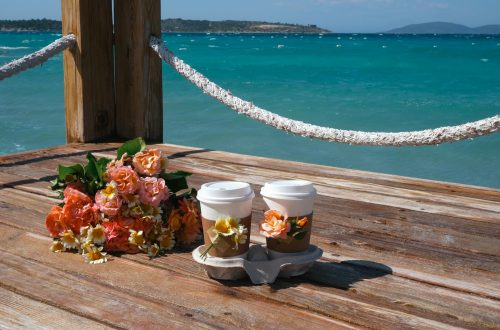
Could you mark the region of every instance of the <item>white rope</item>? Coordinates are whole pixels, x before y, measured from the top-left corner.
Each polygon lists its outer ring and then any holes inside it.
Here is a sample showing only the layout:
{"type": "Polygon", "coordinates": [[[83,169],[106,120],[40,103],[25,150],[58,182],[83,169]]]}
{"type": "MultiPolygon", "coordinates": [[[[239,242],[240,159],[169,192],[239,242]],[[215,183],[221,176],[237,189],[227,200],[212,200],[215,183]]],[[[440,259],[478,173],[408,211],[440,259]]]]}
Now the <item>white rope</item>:
{"type": "Polygon", "coordinates": [[[177,57],[166,47],[161,39],[151,36],[150,45],[166,63],[191,82],[201,89],[205,93],[218,100],[238,113],[246,116],[281,130],[305,137],[335,142],[357,145],[386,146],[412,146],[433,145],[472,138],[500,131],[500,116],[498,115],[477,121],[455,126],[449,126],[418,131],[392,133],[380,132],[368,132],[336,129],[314,125],[287,118],[262,109],[249,102],[234,96],[228,91],[215,84],[177,57]]]}
{"type": "Polygon", "coordinates": [[[56,40],[42,49],[6,64],[0,67],[0,81],[4,79],[28,69],[34,67],[43,63],[53,56],[67,48],[73,46],[76,41],[75,35],[70,34],[56,40]]]}

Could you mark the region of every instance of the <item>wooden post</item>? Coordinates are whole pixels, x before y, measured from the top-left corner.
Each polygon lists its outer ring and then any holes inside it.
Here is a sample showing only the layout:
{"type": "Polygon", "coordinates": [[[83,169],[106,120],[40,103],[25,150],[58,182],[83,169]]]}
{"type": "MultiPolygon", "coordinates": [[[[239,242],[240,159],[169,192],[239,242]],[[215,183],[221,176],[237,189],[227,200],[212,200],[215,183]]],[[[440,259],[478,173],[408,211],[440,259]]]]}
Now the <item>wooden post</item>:
{"type": "Polygon", "coordinates": [[[67,142],[86,142],[101,141],[112,137],[115,133],[115,115],[113,85],[113,41],[112,8],[111,0],[62,0],[62,29],[64,35],[71,33],[76,34],[77,42],[76,46],[64,52],[64,86],[67,142]]]}
{"type": "Polygon", "coordinates": [[[151,35],[160,37],[161,29],[160,0],[114,0],[115,42],[115,70],[117,137],[125,139],[141,136],[150,142],[163,142],[162,84],[162,65],[161,60],[158,56],[149,46],[149,39],[151,35]]]}

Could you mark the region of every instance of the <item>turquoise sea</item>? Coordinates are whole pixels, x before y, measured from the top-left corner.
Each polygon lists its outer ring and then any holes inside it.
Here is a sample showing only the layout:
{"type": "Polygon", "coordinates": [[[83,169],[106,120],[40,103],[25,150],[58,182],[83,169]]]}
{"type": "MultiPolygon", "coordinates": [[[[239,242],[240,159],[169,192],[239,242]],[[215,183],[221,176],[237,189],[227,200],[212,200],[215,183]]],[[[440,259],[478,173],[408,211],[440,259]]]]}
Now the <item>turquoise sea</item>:
{"type": "MultiPolygon", "coordinates": [[[[381,131],[397,131],[416,130],[465,123],[500,113],[500,36],[448,35],[406,36],[367,34],[298,35],[242,34],[164,34],[164,39],[177,55],[220,85],[266,109],[288,117],[320,125],[356,130],[381,131]]],[[[236,114],[202,93],[164,64],[164,142],[342,167],[500,188],[500,134],[439,146],[391,148],[351,146],[311,140],[286,134],[236,114]]],[[[23,151],[65,143],[62,60],[60,55],[41,66],[0,82],[0,154],[23,151]]],[[[60,36],[52,33],[0,33],[0,65],[38,49],[60,36]]]]}

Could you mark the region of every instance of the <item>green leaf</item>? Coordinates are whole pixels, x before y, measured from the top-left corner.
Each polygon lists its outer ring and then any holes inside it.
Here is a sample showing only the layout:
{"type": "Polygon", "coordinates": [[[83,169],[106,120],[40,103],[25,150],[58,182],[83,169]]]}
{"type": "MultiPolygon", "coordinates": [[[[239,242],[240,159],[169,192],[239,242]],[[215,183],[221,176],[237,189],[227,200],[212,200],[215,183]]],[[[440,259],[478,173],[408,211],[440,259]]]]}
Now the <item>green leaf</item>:
{"type": "Polygon", "coordinates": [[[178,172],[166,173],[162,173],[161,176],[164,179],[167,186],[171,192],[175,193],[181,190],[187,189],[188,187],[187,181],[186,178],[192,174],[187,172],[181,171],[176,171],[178,172]]]}
{"type": "Polygon", "coordinates": [[[127,153],[128,156],[133,156],[137,153],[144,150],[146,146],[145,142],[144,141],[141,137],[128,141],[118,148],[117,153],[117,159],[122,159],[120,158],[124,155],[123,154],[127,153]]]}
{"type": "Polygon", "coordinates": [[[105,158],[101,158],[96,162],[98,174],[101,181],[104,181],[104,174],[106,171],[108,163],[111,162],[111,159],[105,158]]]}
{"type": "Polygon", "coordinates": [[[298,240],[300,240],[304,238],[307,232],[306,230],[300,230],[302,231],[298,231],[292,234],[292,237],[298,240]]]}
{"type": "Polygon", "coordinates": [[[76,179],[84,177],[84,173],[85,173],[83,166],[79,164],[76,164],[71,166],[67,166],[59,165],[58,167],[58,171],[59,175],[58,177],[59,181],[75,181],[76,179]],[[69,176],[72,176],[72,178],[68,179],[69,176]]]}
{"type": "Polygon", "coordinates": [[[85,172],[85,176],[89,181],[93,181],[100,180],[97,167],[97,161],[95,157],[89,152],[87,155],[88,163],[84,168],[85,172]]]}

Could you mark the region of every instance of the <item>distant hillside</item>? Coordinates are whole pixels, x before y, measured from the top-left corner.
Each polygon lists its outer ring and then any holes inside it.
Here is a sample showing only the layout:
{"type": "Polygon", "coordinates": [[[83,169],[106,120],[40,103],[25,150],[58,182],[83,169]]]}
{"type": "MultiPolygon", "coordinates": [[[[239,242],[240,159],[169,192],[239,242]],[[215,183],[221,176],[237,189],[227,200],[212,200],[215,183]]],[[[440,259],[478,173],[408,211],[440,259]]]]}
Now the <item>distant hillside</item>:
{"type": "Polygon", "coordinates": [[[61,22],[56,20],[42,19],[33,19],[29,20],[0,20],[0,31],[56,31],[60,32],[62,28],[61,26],[61,22]]]}
{"type": "Polygon", "coordinates": [[[404,34],[500,34],[500,25],[486,25],[474,28],[467,27],[467,26],[458,24],[442,22],[433,22],[429,23],[415,24],[405,26],[400,28],[393,29],[385,33],[404,34]]]}
{"type": "MultiPolygon", "coordinates": [[[[314,25],[305,25],[278,23],[247,21],[236,21],[232,20],[222,21],[195,20],[173,19],[166,19],[161,22],[162,32],[242,32],[267,33],[271,32],[280,33],[316,33],[329,32],[328,30],[322,29],[314,25]]],[[[52,31],[61,32],[61,22],[56,20],[40,19],[33,19],[31,20],[0,20],[0,31],[52,31]]]]}
{"type": "Polygon", "coordinates": [[[298,33],[314,33],[331,32],[327,30],[320,28],[315,25],[304,25],[280,23],[274,23],[255,21],[239,21],[231,20],[219,21],[197,20],[171,19],[162,20],[162,31],[165,32],[257,32],[298,33]]]}

